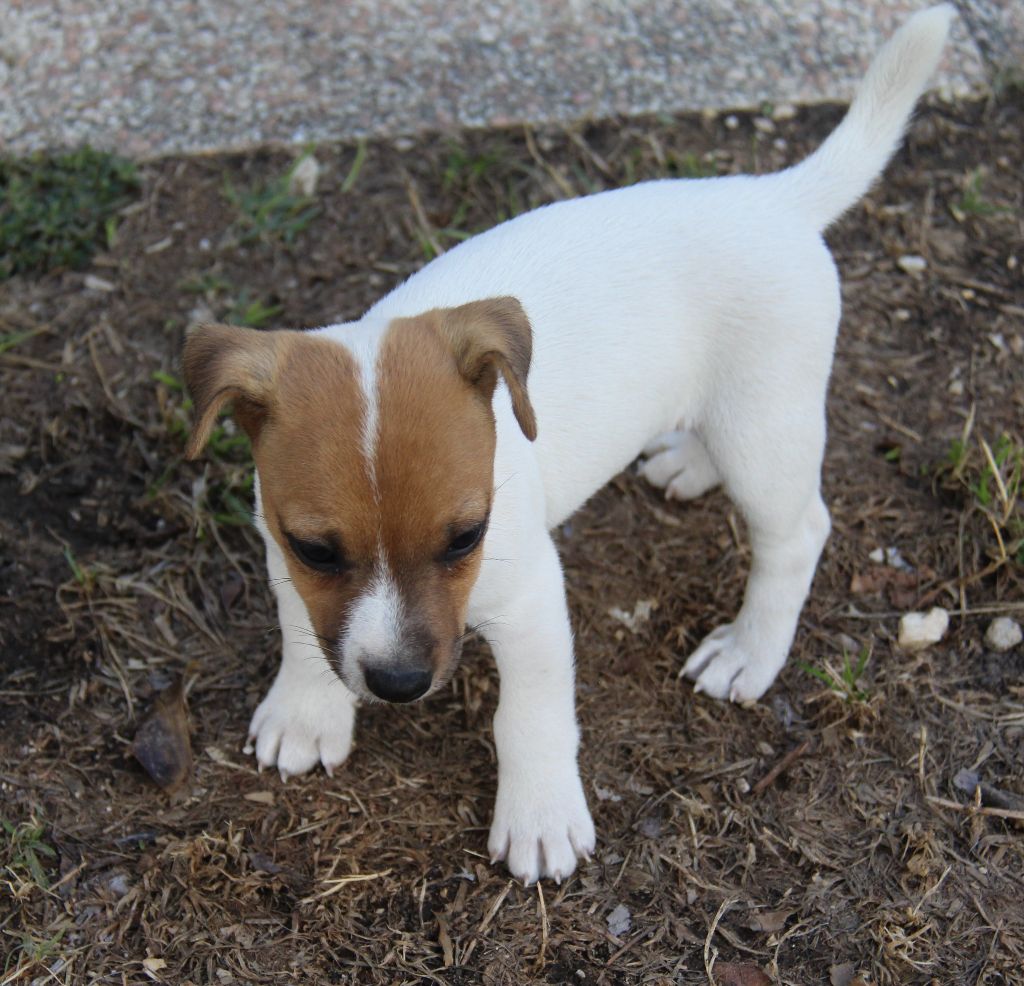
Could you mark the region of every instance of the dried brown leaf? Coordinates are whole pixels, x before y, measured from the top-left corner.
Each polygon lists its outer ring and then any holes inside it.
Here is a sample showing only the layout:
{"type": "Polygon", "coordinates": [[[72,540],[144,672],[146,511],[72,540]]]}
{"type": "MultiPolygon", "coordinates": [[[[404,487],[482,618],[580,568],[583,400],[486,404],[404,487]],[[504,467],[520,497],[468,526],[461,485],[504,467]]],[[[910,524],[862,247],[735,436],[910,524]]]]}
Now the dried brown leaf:
{"type": "Polygon", "coordinates": [[[830,973],[830,982],[831,986],[852,986],[857,963],[852,961],[831,966],[830,973]]]}
{"type": "Polygon", "coordinates": [[[772,980],[761,968],[751,963],[720,962],[715,964],[714,969],[715,976],[721,986],[771,986],[772,980]]]}
{"type": "Polygon", "coordinates": [[[155,782],[164,790],[172,791],[188,779],[192,773],[193,762],[184,692],[184,678],[182,677],[158,694],[149,712],[140,724],[131,747],[131,752],[155,782]]]}
{"type": "Polygon", "coordinates": [[[794,909],[789,908],[767,911],[756,911],[749,913],[743,924],[752,931],[767,934],[777,933],[783,929],[788,919],[794,913],[794,909]]]}

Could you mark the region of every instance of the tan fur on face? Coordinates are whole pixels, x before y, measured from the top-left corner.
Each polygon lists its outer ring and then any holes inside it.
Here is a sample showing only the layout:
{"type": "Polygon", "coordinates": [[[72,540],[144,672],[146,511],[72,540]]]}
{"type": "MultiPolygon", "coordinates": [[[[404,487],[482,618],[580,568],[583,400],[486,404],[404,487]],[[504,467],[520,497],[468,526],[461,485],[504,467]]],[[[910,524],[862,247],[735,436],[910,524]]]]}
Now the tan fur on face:
{"type": "MultiPolygon", "coordinates": [[[[487,519],[492,498],[495,425],[491,403],[499,372],[507,382],[517,420],[531,439],[537,430],[526,390],[531,338],[527,317],[515,299],[493,299],[394,321],[383,336],[375,363],[376,394],[363,395],[361,370],[348,350],[330,339],[298,332],[256,332],[224,326],[203,326],[188,339],[185,363],[187,380],[196,402],[197,423],[188,452],[198,455],[223,404],[232,399],[239,419],[252,438],[266,526],[283,551],[293,584],[304,601],[327,657],[333,659],[353,604],[382,573],[398,588],[409,647],[429,650],[407,657],[433,667],[437,681],[455,666],[470,592],[482,561],[480,548],[461,560],[445,561],[445,553],[452,540],[487,519]],[[347,564],[342,574],[316,573],[294,556],[286,534],[305,540],[328,540],[342,551],[347,564]],[[367,437],[368,399],[376,401],[377,434],[367,437]]],[[[369,655],[392,661],[397,655],[369,655]]]]}

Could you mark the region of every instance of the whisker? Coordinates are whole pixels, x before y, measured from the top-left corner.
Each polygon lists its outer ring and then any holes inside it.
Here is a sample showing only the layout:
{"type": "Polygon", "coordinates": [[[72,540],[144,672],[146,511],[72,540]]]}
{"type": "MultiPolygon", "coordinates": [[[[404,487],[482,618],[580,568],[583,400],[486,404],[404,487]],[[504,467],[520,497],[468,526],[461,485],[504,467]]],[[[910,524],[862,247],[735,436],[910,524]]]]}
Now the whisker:
{"type": "Polygon", "coordinates": [[[516,473],[512,473],[504,481],[494,488],[493,493],[496,494],[509,482],[518,474],[516,473]]]}
{"type": "Polygon", "coordinates": [[[498,616],[480,622],[466,629],[464,633],[458,638],[460,642],[464,641],[484,628],[494,625],[505,625],[498,616]]]}
{"type": "Polygon", "coordinates": [[[314,638],[328,646],[333,646],[334,641],[330,638],[320,634],[311,628],[297,625],[292,625],[290,629],[314,638]]]}

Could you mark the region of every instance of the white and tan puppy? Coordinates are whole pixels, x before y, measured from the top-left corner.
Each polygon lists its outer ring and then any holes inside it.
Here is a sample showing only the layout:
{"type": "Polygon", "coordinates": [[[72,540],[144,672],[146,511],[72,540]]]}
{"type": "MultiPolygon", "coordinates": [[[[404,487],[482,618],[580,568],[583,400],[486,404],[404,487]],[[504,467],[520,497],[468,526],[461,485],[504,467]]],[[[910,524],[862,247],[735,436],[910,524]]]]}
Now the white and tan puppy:
{"type": "Polygon", "coordinates": [[[840,310],[839,279],[821,232],[861,196],[884,167],[943,48],[953,10],[942,5],[916,15],[878,54],[847,117],[816,153],[793,168],[768,176],[656,181],[551,205],[504,223],[437,258],[355,321],[303,333],[202,326],[186,341],[185,370],[198,415],[188,454],[198,456],[227,400],[251,438],[257,471],[257,518],[280,611],[284,661],[250,728],[258,761],[288,776],[322,763],[329,773],[348,757],[359,699],[408,702],[437,691],[453,672],[468,624],[488,639],[502,678],[494,729],[499,783],[488,849],[520,879],[565,878],[594,847],[595,834],[577,767],[573,642],[560,562],[548,532],[644,450],[646,478],[679,498],[695,497],[721,483],[748,523],[754,561],[737,619],[711,632],[682,668],[705,694],[742,703],[762,696],[784,664],[830,523],[818,489],[825,436],[824,404],[840,310]],[[310,659],[309,634],[316,634],[326,663],[310,659]]]}

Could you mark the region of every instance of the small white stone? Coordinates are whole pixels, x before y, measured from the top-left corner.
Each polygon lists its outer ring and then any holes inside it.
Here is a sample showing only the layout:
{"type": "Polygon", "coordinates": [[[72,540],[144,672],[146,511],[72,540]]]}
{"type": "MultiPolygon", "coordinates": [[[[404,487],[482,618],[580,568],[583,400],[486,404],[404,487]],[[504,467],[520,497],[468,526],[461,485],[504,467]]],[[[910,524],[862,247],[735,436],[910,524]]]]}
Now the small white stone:
{"type": "Polygon", "coordinates": [[[609,932],[614,936],[618,937],[629,932],[632,926],[631,915],[630,911],[624,904],[619,904],[607,917],[607,924],[609,932]]]}
{"type": "Polygon", "coordinates": [[[885,560],[885,553],[883,548],[879,547],[870,552],[869,558],[873,563],[882,564],[885,560]]]}
{"type": "Polygon", "coordinates": [[[772,116],[777,121],[786,121],[794,118],[797,112],[795,107],[791,104],[782,104],[775,107],[772,116]]]}
{"type": "Polygon", "coordinates": [[[84,287],[88,290],[110,293],[116,289],[114,284],[107,280],[92,274],[86,274],[84,278],[84,287]]]}
{"type": "Polygon", "coordinates": [[[888,566],[907,572],[913,571],[912,567],[903,557],[898,547],[893,546],[885,548],[885,561],[888,566]]]}
{"type": "Polygon", "coordinates": [[[725,127],[730,130],[734,130],[738,128],[739,124],[738,116],[731,114],[725,117],[724,122],[725,127]]]}
{"type": "Polygon", "coordinates": [[[319,163],[313,155],[308,155],[300,160],[290,174],[289,183],[289,190],[291,194],[309,198],[314,195],[321,170],[319,163]]]}
{"type": "Polygon", "coordinates": [[[985,634],[985,643],[990,649],[1000,652],[1005,652],[1018,645],[1024,638],[1020,625],[1012,619],[1005,617],[998,617],[991,622],[985,634]]]}
{"type": "Polygon", "coordinates": [[[652,612],[658,608],[659,604],[657,599],[640,599],[635,605],[632,614],[619,607],[613,607],[608,610],[609,615],[626,626],[634,634],[639,633],[642,628],[648,621],[652,612]]]}
{"type": "Polygon", "coordinates": [[[913,612],[904,615],[900,620],[898,638],[898,643],[901,648],[908,651],[916,651],[921,650],[941,640],[949,626],[949,613],[941,607],[934,607],[926,613],[913,612]]]}
{"type": "Polygon", "coordinates": [[[927,267],[927,261],[923,257],[916,255],[903,255],[898,258],[897,265],[906,273],[916,275],[924,272],[927,267]]]}
{"type": "Polygon", "coordinates": [[[962,396],[964,392],[964,385],[963,381],[959,379],[955,379],[949,383],[948,388],[949,395],[957,397],[962,396]]]}
{"type": "Polygon", "coordinates": [[[754,126],[757,131],[761,133],[769,134],[774,132],[776,128],[774,123],[769,117],[756,117],[754,121],[754,126]]]}

